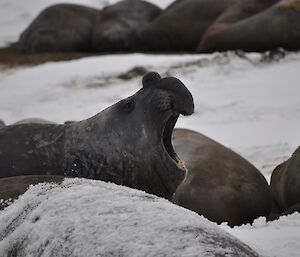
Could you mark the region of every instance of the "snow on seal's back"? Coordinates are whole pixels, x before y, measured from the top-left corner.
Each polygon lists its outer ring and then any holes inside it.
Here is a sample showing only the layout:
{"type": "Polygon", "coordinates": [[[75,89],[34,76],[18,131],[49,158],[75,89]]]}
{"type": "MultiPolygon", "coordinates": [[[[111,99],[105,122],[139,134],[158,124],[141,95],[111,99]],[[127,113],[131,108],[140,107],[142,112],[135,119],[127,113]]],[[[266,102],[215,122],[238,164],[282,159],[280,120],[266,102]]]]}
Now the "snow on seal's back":
{"type": "Polygon", "coordinates": [[[75,179],[66,179],[60,184],[48,184],[44,183],[29,187],[28,191],[12,204],[0,213],[0,256],[132,256],[221,256],[259,256],[250,248],[212,223],[197,214],[172,204],[166,200],[132,189],[104,182],[77,178],[75,179]]]}

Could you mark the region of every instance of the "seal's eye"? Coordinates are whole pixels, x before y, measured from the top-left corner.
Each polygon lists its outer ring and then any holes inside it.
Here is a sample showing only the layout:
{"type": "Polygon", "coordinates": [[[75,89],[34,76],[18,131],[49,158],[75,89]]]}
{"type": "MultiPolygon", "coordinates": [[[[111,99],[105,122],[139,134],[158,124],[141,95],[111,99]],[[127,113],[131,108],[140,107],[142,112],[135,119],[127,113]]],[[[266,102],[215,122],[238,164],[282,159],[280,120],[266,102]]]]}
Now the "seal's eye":
{"type": "Polygon", "coordinates": [[[134,109],[135,103],[134,99],[130,98],[122,101],[122,106],[123,110],[127,112],[131,112],[134,109]]]}

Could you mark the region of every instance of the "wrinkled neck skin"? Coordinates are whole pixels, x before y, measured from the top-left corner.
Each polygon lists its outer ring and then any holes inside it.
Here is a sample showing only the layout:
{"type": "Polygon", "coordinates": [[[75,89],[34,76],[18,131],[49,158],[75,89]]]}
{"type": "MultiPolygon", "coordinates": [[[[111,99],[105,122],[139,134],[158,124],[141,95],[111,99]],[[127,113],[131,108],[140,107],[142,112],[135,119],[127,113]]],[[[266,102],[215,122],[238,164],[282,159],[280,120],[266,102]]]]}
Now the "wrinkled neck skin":
{"type": "Polygon", "coordinates": [[[170,199],[178,186],[185,176],[185,170],[178,167],[173,159],[168,154],[163,147],[161,134],[163,131],[166,121],[170,116],[172,112],[171,110],[160,112],[153,107],[153,97],[147,94],[142,99],[143,103],[136,100],[134,111],[123,110],[121,102],[128,100],[126,99],[106,109],[100,113],[89,119],[72,124],[66,127],[65,154],[65,175],[92,178],[108,181],[145,191],[165,198],[170,199]]]}

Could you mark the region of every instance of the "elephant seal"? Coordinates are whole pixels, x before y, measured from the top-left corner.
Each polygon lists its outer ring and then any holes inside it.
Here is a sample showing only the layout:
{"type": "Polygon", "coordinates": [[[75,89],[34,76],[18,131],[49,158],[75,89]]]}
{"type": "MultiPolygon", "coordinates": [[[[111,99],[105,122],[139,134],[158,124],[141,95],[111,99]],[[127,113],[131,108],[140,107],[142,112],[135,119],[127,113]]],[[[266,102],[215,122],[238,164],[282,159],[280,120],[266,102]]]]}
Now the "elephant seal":
{"type": "Polygon", "coordinates": [[[37,175],[39,176],[34,175],[28,176],[22,176],[3,178],[0,179],[0,210],[5,208],[8,204],[8,202],[17,198],[27,190],[30,185],[34,185],[43,182],[49,182],[58,183],[64,180],[66,178],[63,176],[57,176],[37,175]]]}
{"type": "MultiPolygon", "coordinates": [[[[279,47],[292,50],[299,49],[300,43],[300,33],[299,29],[300,17],[300,4],[299,0],[282,0],[278,2],[275,0],[267,0],[263,1],[254,1],[262,3],[257,6],[257,11],[261,11],[254,15],[247,17],[250,14],[254,14],[256,10],[254,7],[254,12],[246,11],[246,15],[238,13],[239,9],[238,7],[243,7],[243,4],[237,5],[232,11],[228,10],[228,16],[220,17],[212,27],[205,35],[197,48],[197,52],[206,52],[221,51],[241,49],[247,51],[263,51],[277,49],[279,47]]],[[[245,2],[246,7],[252,3],[245,2]]]]}
{"type": "Polygon", "coordinates": [[[90,40],[95,18],[100,14],[100,10],[74,4],[58,4],[49,7],[42,11],[25,30],[21,35],[19,39],[19,42],[24,52],[29,53],[53,52],[56,51],[86,51],[90,50],[90,40]]]}
{"type": "Polygon", "coordinates": [[[206,39],[209,40],[209,37],[218,31],[228,27],[235,23],[252,16],[268,8],[280,0],[244,0],[237,2],[222,13],[215,21],[207,30],[204,35],[197,48],[197,51],[201,51],[201,49],[205,47],[206,39]]]}
{"type": "Polygon", "coordinates": [[[274,208],[273,208],[272,212],[276,212],[280,214],[290,214],[294,211],[300,210],[300,147],[298,147],[291,157],[286,161],[277,166],[272,173],[270,185],[273,201],[274,208]]]}
{"type": "Polygon", "coordinates": [[[194,108],[192,95],[180,80],[173,77],[161,78],[158,73],[150,72],[143,77],[143,88],[133,95],[111,106],[94,116],[86,120],[65,124],[27,124],[8,126],[0,129],[0,177],[28,175],[60,175],[91,178],[112,182],[141,190],[170,199],[178,185],[183,179],[185,175],[185,169],[176,164],[179,160],[171,144],[171,135],[179,114],[188,115],[193,114],[194,108]]]}
{"type": "Polygon", "coordinates": [[[250,163],[239,155],[224,146],[205,136],[197,132],[184,129],[175,129],[173,135],[173,143],[175,150],[182,159],[186,161],[187,175],[183,182],[179,186],[176,191],[173,198],[173,202],[186,208],[194,211],[210,220],[218,223],[227,222],[231,226],[239,225],[251,222],[256,218],[262,216],[266,216],[270,213],[271,207],[271,193],[267,182],[261,173],[250,163]]]}
{"type": "Polygon", "coordinates": [[[138,44],[142,51],[195,51],[197,45],[202,35],[212,22],[226,9],[238,0],[184,0],[186,1],[179,0],[172,4],[159,16],[150,23],[142,27],[138,32],[138,44]]]}
{"type": "Polygon", "coordinates": [[[97,17],[92,35],[92,49],[98,51],[121,51],[134,50],[136,30],[143,25],[148,23],[151,21],[161,13],[161,9],[153,4],[139,0],[124,0],[110,6],[105,7],[102,11],[100,16],[97,17]]]}

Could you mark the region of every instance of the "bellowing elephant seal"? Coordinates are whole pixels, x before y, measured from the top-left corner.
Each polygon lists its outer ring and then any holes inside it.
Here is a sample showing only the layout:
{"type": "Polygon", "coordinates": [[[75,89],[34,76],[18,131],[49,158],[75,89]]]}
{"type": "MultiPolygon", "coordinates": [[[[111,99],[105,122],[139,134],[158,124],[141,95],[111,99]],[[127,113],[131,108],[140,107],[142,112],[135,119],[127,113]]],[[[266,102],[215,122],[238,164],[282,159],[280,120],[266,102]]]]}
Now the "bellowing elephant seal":
{"type": "Polygon", "coordinates": [[[92,49],[98,51],[121,51],[134,50],[135,43],[136,30],[140,27],[150,22],[161,13],[161,9],[153,4],[147,2],[138,0],[124,0],[110,6],[105,7],[97,18],[94,27],[92,35],[92,49]]]}
{"type": "Polygon", "coordinates": [[[113,105],[96,115],[86,120],[61,125],[51,124],[27,124],[8,126],[0,129],[0,177],[28,175],[58,175],[75,176],[98,179],[132,187],[170,199],[178,185],[185,176],[185,170],[176,164],[179,160],[171,144],[171,135],[179,114],[188,115],[192,114],[194,110],[193,98],[191,94],[180,80],[174,77],[160,78],[158,73],[152,72],[145,75],[143,79],[143,88],[133,95],[113,105]]]}
{"type": "Polygon", "coordinates": [[[227,222],[231,226],[239,225],[251,222],[256,218],[260,216],[267,216],[271,209],[271,196],[269,187],[263,175],[251,164],[240,156],[224,146],[201,134],[194,131],[183,129],[175,129],[173,135],[173,144],[176,151],[181,158],[186,161],[187,176],[177,189],[174,195],[173,202],[184,207],[194,211],[217,223],[227,222]]]}
{"type": "Polygon", "coordinates": [[[252,5],[251,1],[238,4],[232,10],[228,10],[228,13],[219,19],[208,31],[197,48],[197,52],[206,52],[230,50],[242,49],[246,51],[259,51],[272,50],[281,47],[287,49],[299,49],[300,45],[300,33],[299,29],[300,17],[300,0],[282,0],[278,2],[275,0],[266,0],[262,1],[254,1],[260,4],[253,9],[244,11],[243,7],[245,8],[252,5]],[[251,14],[261,10],[261,11],[254,15],[251,14]]]}
{"type": "Polygon", "coordinates": [[[277,213],[282,214],[290,214],[295,211],[300,211],[300,147],[298,147],[291,157],[286,161],[277,166],[274,170],[272,174],[270,186],[273,199],[274,208],[272,209],[277,209],[277,213]]]}
{"type": "Polygon", "coordinates": [[[95,18],[100,14],[99,10],[83,6],[72,4],[57,4],[47,8],[40,13],[25,30],[21,35],[19,41],[24,52],[29,53],[51,52],[56,51],[86,51],[90,50],[90,40],[95,18]]]}
{"type": "Polygon", "coordinates": [[[141,50],[148,51],[176,51],[180,50],[185,51],[194,51],[202,35],[211,23],[227,8],[236,2],[238,0],[179,0],[174,3],[155,19],[150,23],[142,27],[138,32],[138,39],[141,50]]]}

